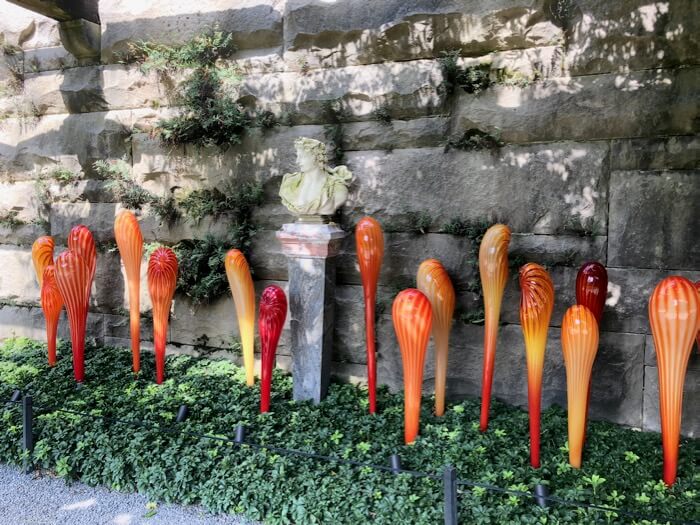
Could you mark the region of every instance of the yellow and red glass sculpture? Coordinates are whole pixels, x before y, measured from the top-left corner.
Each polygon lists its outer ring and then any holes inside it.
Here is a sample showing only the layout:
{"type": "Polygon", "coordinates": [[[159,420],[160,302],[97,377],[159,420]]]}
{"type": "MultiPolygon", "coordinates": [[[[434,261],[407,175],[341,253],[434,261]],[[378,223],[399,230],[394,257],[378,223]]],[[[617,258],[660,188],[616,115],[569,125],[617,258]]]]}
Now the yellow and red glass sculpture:
{"type": "Polygon", "coordinates": [[[61,296],[65,305],[69,321],[72,347],[74,375],[77,382],[84,381],[84,350],[86,330],[86,324],[91,284],[90,275],[90,269],[81,256],[70,249],[60,254],[56,259],[54,266],[57,285],[61,296]]]}
{"type": "Polygon", "coordinates": [[[48,266],[53,264],[54,244],[53,238],[49,236],[41,236],[35,240],[32,246],[32,259],[40,289],[43,281],[44,269],[48,266]]]}
{"type": "Polygon", "coordinates": [[[225,269],[236,309],[243,351],[244,366],[246,373],[246,384],[251,387],[254,383],[254,345],[255,311],[255,292],[249,266],[242,252],[236,249],[232,249],[227,252],[225,259],[225,269]]]}
{"type": "Polygon", "coordinates": [[[96,269],[96,248],[93,236],[90,230],[85,225],[79,225],[72,228],[68,237],[68,249],[72,251],[81,257],[87,266],[89,271],[89,288],[91,288],[93,283],[96,269]]]}
{"type": "Polygon", "coordinates": [[[384,252],[384,242],[382,228],[376,220],[370,217],[365,217],[358,222],[355,231],[356,249],[363,286],[365,309],[366,344],[368,379],[369,407],[369,413],[376,413],[376,363],[375,328],[375,310],[377,285],[384,252]]]}
{"type": "Polygon", "coordinates": [[[437,259],[428,259],[421,264],[417,273],[417,288],[426,295],[431,304],[433,317],[432,332],[435,343],[435,413],[438,417],[444,415],[445,405],[445,394],[449,345],[449,337],[455,305],[455,292],[448,273],[437,259]]]}
{"type": "Polygon", "coordinates": [[[132,367],[134,372],[138,373],[140,369],[140,275],[143,250],[143,237],[137,220],[132,212],[125,210],[116,215],[114,226],[115,238],[125,270],[129,293],[130,325],[130,331],[132,358],[132,367]]]}
{"type": "Polygon", "coordinates": [[[269,412],[272,374],[274,366],[276,350],[286,317],[287,311],[287,300],[284,292],[280,287],[273,285],[266,288],[261,295],[258,325],[261,344],[261,386],[260,413],[269,412]]]}
{"type": "Polygon", "coordinates": [[[408,289],[399,293],[394,301],[392,309],[392,318],[403,361],[404,387],[405,435],[406,444],[412,443],[418,436],[423,372],[426,352],[432,326],[432,308],[429,300],[423,293],[416,289],[408,289]]]}
{"type": "Polygon", "coordinates": [[[482,432],[487,429],[488,423],[499,322],[502,298],[508,277],[508,249],[511,236],[510,228],[502,224],[497,224],[490,227],[485,234],[480,246],[479,257],[479,267],[484,299],[485,321],[484,358],[482,380],[482,399],[480,423],[480,428],[482,432]]]}
{"type": "Polygon", "coordinates": [[[562,348],[566,370],[567,386],[569,462],[575,468],[580,468],[586,427],[588,394],[592,368],[598,348],[599,335],[597,322],[594,315],[587,307],[580,305],[570,307],[566,312],[562,322],[561,332],[562,348]]]}
{"type": "Polygon", "coordinates": [[[149,292],[153,308],[154,346],[156,365],[156,383],[161,384],[165,379],[165,350],[169,315],[177,281],[178,267],[177,257],[171,248],[159,247],[152,254],[149,261],[147,272],[149,292]]]}
{"type": "Polygon", "coordinates": [[[532,468],[540,468],[540,425],[542,380],[544,364],[544,360],[549,324],[551,318],[554,302],[554,289],[552,281],[548,273],[542,266],[532,263],[528,263],[521,268],[519,278],[521,291],[520,312],[520,320],[524,338],[528,375],[528,392],[531,462],[532,468]]]}
{"type": "Polygon", "coordinates": [[[659,382],[660,413],[664,461],[663,480],[670,487],[676,480],[684,382],[693,342],[697,335],[700,299],[693,283],[684,277],[672,276],[663,280],[657,285],[650,298],[649,305],[649,318],[656,352],[659,382]]]}
{"type": "MultiPolygon", "coordinates": [[[[698,331],[696,337],[696,348],[699,354],[700,352],[700,313],[699,311],[698,318],[698,331]]],[[[695,286],[700,298],[700,281],[696,281],[698,282],[695,282],[695,286]]]]}
{"type": "Polygon", "coordinates": [[[48,349],[48,358],[49,366],[53,367],[56,363],[56,345],[57,331],[60,314],[63,307],[63,301],[57,283],[53,264],[44,267],[41,290],[41,305],[45,317],[48,349]]]}

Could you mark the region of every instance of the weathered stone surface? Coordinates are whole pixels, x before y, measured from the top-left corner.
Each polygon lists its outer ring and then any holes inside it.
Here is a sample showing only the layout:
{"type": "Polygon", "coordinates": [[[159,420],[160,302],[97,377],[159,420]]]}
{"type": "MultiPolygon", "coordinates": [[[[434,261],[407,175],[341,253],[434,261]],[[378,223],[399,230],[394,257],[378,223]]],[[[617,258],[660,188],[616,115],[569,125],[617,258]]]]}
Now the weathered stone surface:
{"type": "Polygon", "coordinates": [[[452,132],[456,134],[472,128],[499,133],[504,141],[517,143],[540,141],[574,140],[690,134],[698,132],[698,111],[696,87],[700,81],[700,67],[691,67],[686,69],[641,71],[626,75],[610,74],[548,80],[523,87],[497,85],[477,95],[462,93],[458,95],[452,132]]]}
{"type": "Polygon", "coordinates": [[[111,111],[70,115],[48,115],[38,119],[9,119],[0,124],[2,132],[0,143],[0,176],[6,177],[11,175],[15,180],[33,178],[37,172],[43,169],[49,169],[59,163],[66,168],[76,172],[83,171],[88,174],[93,173],[92,166],[95,160],[126,157],[129,151],[128,144],[125,140],[128,136],[133,116],[138,112],[126,111],[111,111]]]}
{"type": "Polygon", "coordinates": [[[56,203],[52,205],[50,214],[51,234],[57,242],[65,243],[71,228],[79,224],[88,225],[97,243],[114,239],[114,218],[118,209],[118,205],[114,203],[99,203],[79,202],[77,203],[56,203]]]}
{"type": "Polygon", "coordinates": [[[39,200],[36,189],[32,183],[23,182],[15,183],[0,183],[0,194],[2,198],[0,205],[0,214],[3,219],[18,221],[17,225],[5,224],[0,225],[0,242],[19,244],[25,244],[32,243],[36,237],[46,233],[46,227],[43,221],[46,217],[44,209],[39,200]]]}
{"type": "MultiPolygon", "coordinates": [[[[46,341],[46,332],[44,316],[41,307],[20,306],[0,304],[0,340],[10,337],[27,337],[39,340],[46,341]]],[[[99,342],[103,342],[103,314],[89,312],[87,317],[86,332],[86,338],[94,338],[99,342]]],[[[59,319],[58,338],[70,342],[70,329],[65,310],[63,310],[59,319]]]]}
{"type": "MultiPolygon", "coordinates": [[[[648,318],[648,301],[655,287],[661,280],[669,275],[667,271],[648,269],[626,268],[608,268],[608,295],[602,323],[602,329],[625,332],[650,333],[648,318]]],[[[700,271],[679,271],[673,273],[687,277],[694,282],[700,279],[700,271]]]]}
{"type": "Polygon", "coordinates": [[[672,169],[694,169],[700,165],[700,136],[696,135],[684,136],[663,137],[647,139],[618,139],[612,141],[611,150],[611,170],[649,170],[672,169]]]}
{"type": "Polygon", "coordinates": [[[60,45],[56,21],[8,2],[3,2],[2,9],[2,18],[0,22],[0,40],[12,46],[18,46],[24,49],[33,49],[60,45]]]}
{"type": "Polygon", "coordinates": [[[216,0],[200,0],[196,5],[184,2],[157,1],[145,2],[134,0],[101,0],[100,5],[100,16],[103,30],[102,37],[102,62],[112,62],[119,58],[119,55],[128,49],[128,43],[146,39],[150,41],[169,44],[181,43],[215,26],[223,32],[232,32],[234,42],[239,49],[270,48],[282,44],[282,13],[283,3],[277,0],[242,0],[233,4],[216,0]]]}
{"type": "Polygon", "coordinates": [[[563,31],[545,18],[541,7],[530,4],[504,1],[480,2],[446,1],[442,2],[422,1],[403,2],[398,0],[368,4],[359,0],[336,3],[324,3],[307,0],[295,0],[286,2],[284,24],[285,58],[290,67],[334,67],[394,60],[409,60],[439,56],[440,51],[458,49],[465,55],[482,55],[496,50],[515,49],[555,44],[563,41],[563,31]]]}
{"type": "Polygon", "coordinates": [[[31,248],[9,245],[0,245],[0,266],[3,270],[0,274],[0,293],[4,301],[12,301],[27,304],[34,304],[39,305],[40,299],[39,288],[31,256],[31,248]]]}
{"type": "Polygon", "coordinates": [[[667,171],[655,172],[633,171],[613,171],[610,180],[610,195],[609,262],[612,266],[633,266],[651,268],[691,269],[696,268],[700,257],[700,209],[697,204],[700,200],[700,171],[667,171]]]}
{"type": "Polygon", "coordinates": [[[700,21],[697,16],[690,15],[698,8],[693,0],[671,0],[663,2],[651,3],[645,0],[636,0],[625,2],[611,2],[604,0],[585,0],[575,2],[559,3],[570,8],[564,14],[572,28],[568,40],[568,53],[567,58],[572,74],[579,75],[610,72],[627,73],[635,70],[693,64],[698,64],[700,59],[700,21]]]}
{"type": "Polygon", "coordinates": [[[27,72],[35,73],[44,71],[59,70],[76,67],[78,63],[77,59],[72,55],[62,46],[56,46],[54,47],[45,47],[34,49],[28,49],[24,51],[24,59],[27,72]]]}
{"type": "MultiPolygon", "coordinates": [[[[697,408],[700,401],[700,369],[689,369],[685,379],[681,423],[681,434],[690,438],[700,436],[700,421],[697,414],[697,408]]],[[[644,379],[644,402],[643,429],[647,431],[654,431],[659,432],[661,427],[660,422],[658,368],[646,365],[644,379]]]]}
{"type": "Polygon", "coordinates": [[[462,218],[473,222],[498,219],[507,222],[513,231],[545,234],[580,231],[584,227],[595,232],[604,232],[607,224],[608,146],[604,143],[555,143],[543,145],[508,146],[496,151],[451,151],[445,154],[442,149],[430,148],[396,150],[391,153],[373,151],[347,153],[347,164],[357,178],[345,209],[353,223],[362,214],[371,215],[386,224],[392,221],[406,221],[408,212],[429,212],[435,230],[454,218],[462,218]]]}

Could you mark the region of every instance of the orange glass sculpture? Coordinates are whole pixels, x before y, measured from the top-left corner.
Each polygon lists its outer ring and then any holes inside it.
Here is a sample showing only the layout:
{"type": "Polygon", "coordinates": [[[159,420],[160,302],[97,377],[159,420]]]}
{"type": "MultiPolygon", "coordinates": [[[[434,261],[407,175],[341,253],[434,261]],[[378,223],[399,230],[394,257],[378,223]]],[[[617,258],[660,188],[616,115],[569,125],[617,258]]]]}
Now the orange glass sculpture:
{"type": "Polygon", "coordinates": [[[371,217],[364,217],[358,223],[355,230],[356,249],[363,286],[365,309],[366,346],[367,358],[369,405],[369,412],[373,414],[376,410],[376,353],[375,330],[375,312],[377,284],[382,262],[384,250],[383,232],[379,223],[371,217]]]}
{"type": "Polygon", "coordinates": [[[53,238],[49,236],[41,236],[35,240],[32,246],[32,259],[40,289],[41,290],[43,280],[44,270],[47,266],[53,264],[54,244],[53,238]]]}
{"type": "Polygon", "coordinates": [[[577,304],[585,306],[592,312],[596,319],[598,325],[600,325],[607,295],[607,289],[608,279],[607,272],[604,266],[597,262],[586,262],[579,270],[576,281],[576,300],[577,304]]]}
{"type": "Polygon", "coordinates": [[[455,305],[455,292],[448,273],[437,259],[428,259],[420,265],[417,275],[417,288],[424,293],[431,303],[433,318],[432,332],[435,343],[435,415],[440,416],[444,415],[445,405],[445,394],[449,344],[449,337],[455,305]]]}
{"type": "Polygon", "coordinates": [[[52,264],[45,267],[43,273],[41,291],[41,305],[45,317],[48,349],[48,358],[49,366],[53,367],[56,363],[56,343],[57,331],[60,313],[63,307],[63,301],[57,284],[54,267],[52,264]]]}
{"type": "Polygon", "coordinates": [[[399,293],[394,301],[392,311],[392,318],[403,361],[404,386],[405,440],[406,444],[412,443],[418,435],[423,374],[424,365],[427,346],[432,326],[432,308],[429,300],[423,293],[416,289],[408,289],[399,293]]]}
{"type": "Polygon", "coordinates": [[[90,271],[88,266],[80,255],[71,250],[62,253],[57,257],[54,265],[56,280],[60,294],[65,304],[69,320],[72,348],[74,374],[76,381],[80,382],[84,381],[84,350],[89,297],[90,293],[90,271]]]}
{"type": "Polygon", "coordinates": [[[228,250],[225,259],[225,269],[236,309],[243,350],[243,356],[246,375],[246,382],[248,386],[254,386],[254,346],[255,312],[255,292],[249,266],[243,253],[236,249],[228,250]]]}
{"type": "MultiPolygon", "coordinates": [[[[96,269],[96,249],[94,239],[90,230],[85,225],[79,225],[72,228],[68,237],[68,248],[81,257],[87,266],[89,271],[89,290],[91,289],[96,269]]],[[[89,293],[86,299],[89,302],[89,293]]]]}
{"type": "Polygon", "coordinates": [[[130,331],[133,372],[138,373],[140,369],[140,275],[143,250],[143,238],[138,221],[132,212],[124,210],[115,217],[114,229],[115,237],[124,268],[129,291],[130,331]]]}
{"type": "Polygon", "coordinates": [[[651,328],[656,352],[659,382],[660,411],[664,462],[663,473],[663,481],[670,486],[674,484],[676,478],[684,383],[693,342],[697,335],[700,299],[693,283],[684,277],[672,276],[661,281],[656,287],[651,296],[648,309],[651,328]]]}
{"type": "Polygon", "coordinates": [[[508,249],[511,236],[510,228],[502,224],[497,224],[490,227],[485,234],[480,246],[479,257],[479,267],[484,299],[485,319],[484,359],[482,379],[482,401],[480,423],[481,432],[487,430],[498,332],[502,298],[508,277],[508,249]]]}
{"type": "Polygon", "coordinates": [[[269,412],[272,375],[277,347],[287,313],[287,300],[284,292],[279,286],[271,285],[264,290],[261,296],[259,318],[258,322],[261,345],[261,386],[260,413],[269,412]]]}
{"type": "MultiPolygon", "coordinates": [[[[700,313],[699,311],[698,318],[698,331],[696,337],[696,348],[699,354],[700,352],[700,313]]],[[[698,282],[695,282],[695,286],[700,298],[700,281],[696,281],[698,282]]]]}
{"type": "Polygon", "coordinates": [[[544,364],[544,360],[549,324],[551,318],[554,302],[554,289],[552,281],[548,273],[542,266],[532,263],[528,263],[521,268],[519,278],[521,291],[520,312],[520,320],[524,338],[528,375],[528,389],[531,465],[534,469],[540,467],[540,425],[542,380],[544,364]]]}
{"type": "Polygon", "coordinates": [[[562,348],[566,370],[567,386],[569,456],[570,465],[576,468],[580,468],[586,426],[588,393],[592,368],[598,348],[599,335],[597,322],[594,315],[587,307],[580,305],[570,307],[566,312],[562,322],[561,332],[562,348]]]}
{"type": "Polygon", "coordinates": [[[159,385],[164,381],[165,373],[165,350],[169,315],[177,281],[178,265],[177,257],[171,248],[159,247],[152,254],[149,261],[147,272],[149,293],[153,307],[154,345],[156,365],[156,381],[159,385]]]}

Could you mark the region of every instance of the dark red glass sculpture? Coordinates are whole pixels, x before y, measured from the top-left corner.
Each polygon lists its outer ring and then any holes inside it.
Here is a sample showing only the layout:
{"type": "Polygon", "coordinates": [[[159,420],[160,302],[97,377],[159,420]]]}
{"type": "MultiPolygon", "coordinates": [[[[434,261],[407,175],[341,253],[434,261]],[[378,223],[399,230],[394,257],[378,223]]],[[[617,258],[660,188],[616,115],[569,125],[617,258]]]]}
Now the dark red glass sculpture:
{"type": "Polygon", "coordinates": [[[44,267],[41,290],[41,305],[45,317],[47,337],[48,353],[48,358],[49,366],[53,367],[56,363],[56,341],[58,324],[61,311],[63,307],[63,301],[56,281],[55,270],[53,264],[44,267]]]}
{"type": "Polygon", "coordinates": [[[158,247],[150,257],[147,271],[149,292],[153,308],[154,346],[156,365],[156,381],[159,385],[165,380],[165,354],[169,314],[177,282],[178,266],[177,258],[172,249],[165,247],[158,247]]]}
{"type": "Polygon", "coordinates": [[[585,306],[593,313],[599,326],[601,322],[607,295],[608,276],[605,267],[598,262],[586,262],[580,269],[577,275],[576,284],[576,300],[577,304],[585,306]]]}
{"type": "Polygon", "coordinates": [[[264,290],[260,300],[258,324],[261,344],[261,384],[260,413],[269,412],[272,372],[274,367],[276,350],[287,313],[287,300],[284,292],[279,286],[271,285],[264,290]]]}

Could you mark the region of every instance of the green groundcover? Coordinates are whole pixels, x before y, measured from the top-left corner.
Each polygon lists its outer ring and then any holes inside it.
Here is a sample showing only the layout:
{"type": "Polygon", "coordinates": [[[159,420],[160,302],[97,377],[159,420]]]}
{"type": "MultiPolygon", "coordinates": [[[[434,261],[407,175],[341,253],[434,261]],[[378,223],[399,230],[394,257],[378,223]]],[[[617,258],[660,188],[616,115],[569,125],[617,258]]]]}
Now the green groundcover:
{"type": "MultiPolygon", "coordinates": [[[[45,469],[65,478],[128,492],[137,491],[159,502],[200,503],[214,512],[236,512],[267,523],[320,523],[435,524],[443,522],[443,480],[295,456],[209,439],[198,434],[233,437],[239,422],[247,426],[246,441],[387,466],[391,454],[399,453],[404,469],[440,475],[446,464],[455,466],[459,479],[522,491],[532,491],[537,483],[548,484],[551,495],[571,501],[601,505],[651,517],[650,521],[615,513],[556,504],[543,510],[529,498],[459,485],[459,523],[648,523],[700,519],[700,440],[681,440],[678,481],[670,490],[661,483],[662,451],[659,433],[644,433],[602,422],[589,423],[582,470],[574,470],[568,465],[566,412],[553,406],[542,417],[542,468],[530,469],[527,412],[494,402],[488,433],[478,431],[479,403],[475,399],[448,406],[444,418],[431,415],[432,399],[424,398],[420,437],[412,446],[403,445],[403,396],[379,389],[377,416],[367,414],[367,390],[347,384],[332,384],[328,398],[318,406],[291,401],[291,377],[275,371],[271,413],[259,415],[259,387],[246,388],[244,369],[228,361],[172,356],[167,358],[165,384],[155,386],[153,354],[144,353],[140,377],[133,377],[129,350],[88,345],[86,352],[86,383],[78,390],[73,379],[69,345],[60,344],[58,366],[49,369],[44,344],[25,339],[7,340],[0,348],[0,399],[9,399],[16,388],[32,393],[35,408],[34,427],[36,443],[32,461],[36,469],[45,469]],[[184,423],[174,422],[179,405],[188,404],[190,414],[184,423]],[[56,408],[90,414],[77,415],[56,408]]],[[[0,462],[22,463],[20,404],[4,407],[0,429],[0,462]]]]}

